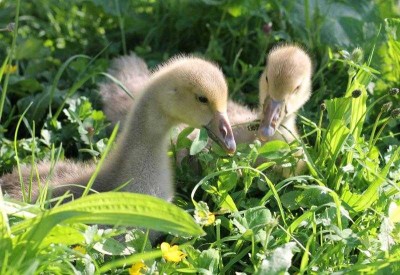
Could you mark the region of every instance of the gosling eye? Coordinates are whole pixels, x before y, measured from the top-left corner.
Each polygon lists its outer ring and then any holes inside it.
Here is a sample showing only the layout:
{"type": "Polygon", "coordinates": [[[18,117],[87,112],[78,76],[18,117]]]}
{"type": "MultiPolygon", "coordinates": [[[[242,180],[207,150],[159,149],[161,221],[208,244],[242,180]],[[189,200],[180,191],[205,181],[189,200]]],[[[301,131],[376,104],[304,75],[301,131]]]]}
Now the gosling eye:
{"type": "Polygon", "coordinates": [[[201,102],[199,103],[207,104],[208,102],[208,101],[207,97],[203,96],[196,96],[197,101],[201,102]]]}
{"type": "Polygon", "coordinates": [[[299,92],[300,88],[301,85],[299,85],[294,89],[293,93],[295,93],[299,92]]]}
{"type": "Polygon", "coordinates": [[[268,83],[268,76],[266,76],[265,78],[267,85],[268,83]]]}

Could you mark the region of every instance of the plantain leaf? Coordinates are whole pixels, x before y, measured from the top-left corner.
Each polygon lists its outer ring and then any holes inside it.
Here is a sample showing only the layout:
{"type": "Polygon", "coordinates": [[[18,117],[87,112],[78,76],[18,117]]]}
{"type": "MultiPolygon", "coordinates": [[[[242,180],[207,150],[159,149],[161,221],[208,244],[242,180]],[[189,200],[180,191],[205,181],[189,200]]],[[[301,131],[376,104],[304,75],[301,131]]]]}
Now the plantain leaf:
{"type": "Polygon", "coordinates": [[[11,229],[14,234],[19,234],[21,230],[30,229],[25,237],[25,240],[36,243],[40,243],[57,224],[74,223],[103,224],[114,225],[134,226],[147,228],[159,231],[188,236],[198,236],[203,234],[203,230],[196,224],[190,215],[178,207],[161,199],[147,195],[130,193],[116,192],[109,192],[90,195],[65,204],[45,212],[34,219],[27,220],[16,225],[11,229]]]}
{"type": "Polygon", "coordinates": [[[84,236],[81,231],[77,229],[70,226],[66,226],[56,225],[49,233],[44,239],[40,246],[42,247],[40,248],[45,248],[54,243],[60,243],[68,245],[71,245],[79,243],[84,243],[85,239],[84,240],[84,236]]]}
{"type": "Polygon", "coordinates": [[[290,147],[285,141],[277,140],[271,140],[273,141],[266,142],[258,151],[260,156],[267,158],[271,160],[283,157],[283,156],[289,152],[290,152],[290,147]]]}
{"type": "Polygon", "coordinates": [[[395,152],[382,170],[377,177],[377,179],[371,184],[369,186],[366,191],[361,194],[354,193],[350,191],[348,187],[344,189],[342,196],[342,200],[352,207],[356,212],[360,212],[365,210],[369,207],[375,202],[377,201],[378,197],[378,191],[381,186],[384,182],[390,170],[390,166],[399,159],[400,153],[400,146],[395,152]]]}

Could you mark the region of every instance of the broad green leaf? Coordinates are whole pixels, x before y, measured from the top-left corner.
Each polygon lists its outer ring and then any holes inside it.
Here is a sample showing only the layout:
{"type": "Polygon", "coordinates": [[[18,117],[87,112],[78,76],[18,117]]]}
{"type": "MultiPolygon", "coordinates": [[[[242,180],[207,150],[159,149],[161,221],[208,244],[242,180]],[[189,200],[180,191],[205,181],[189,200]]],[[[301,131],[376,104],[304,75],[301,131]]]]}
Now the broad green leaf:
{"type": "Polygon", "coordinates": [[[238,181],[238,176],[236,171],[231,171],[233,172],[226,173],[219,175],[218,182],[218,188],[220,192],[228,192],[234,188],[236,187],[237,179],[238,181]]]}
{"type": "Polygon", "coordinates": [[[326,135],[326,139],[324,144],[323,145],[325,149],[327,154],[325,157],[327,158],[331,158],[336,159],[334,157],[338,154],[344,142],[348,136],[350,132],[350,131],[346,126],[342,120],[334,119],[336,120],[331,121],[330,127],[326,135]]]}
{"type": "Polygon", "coordinates": [[[208,137],[207,132],[204,128],[202,128],[196,138],[194,139],[192,144],[190,148],[190,155],[194,155],[198,153],[207,146],[208,141],[208,137]]]}
{"type": "Polygon", "coordinates": [[[57,225],[48,233],[48,234],[44,239],[41,244],[41,248],[45,248],[54,243],[67,245],[80,244],[84,243],[85,239],[84,238],[83,232],[71,226],[57,225]]]}
{"type": "Polygon", "coordinates": [[[220,201],[218,205],[221,209],[228,210],[232,212],[238,211],[238,210],[234,201],[231,196],[227,193],[221,193],[223,194],[219,194],[219,199],[220,201]]]}
{"type": "Polygon", "coordinates": [[[13,83],[9,86],[14,90],[17,90],[19,93],[29,95],[27,94],[32,94],[37,93],[37,92],[42,90],[43,88],[39,81],[33,78],[25,78],[13,83]]]}
{"type": "Polygon", "coordinates": [[[30,229],[25,239],[36,242],[41,242],[48,234],[51,229],[58,224],[75,223],[101,224],[116,225],[134,226],[147,228],[155,230],[188,236],[193,235],[203,235],[202,229],[196,224],[191,216],[178,207],[161,199],[147,195],[142,194],[109,192],[96,194],[84,197],[57,207],[36,218],[24,221],[14,226],[11,231],[15,234],[19,234],[21,230],[30,229]]]}
{"type": "Polygon", "coordinates": [[[351,106],[350,123],[349,127],[351,132],[356,140],[360,137],[364,122],[367,108],[366,105],[367,97],[367,93],[365,87],[369,84],[372,74],[367,72],[364,70],[359,70],[356,75],[353,79],[354,79],[351,85],[346,92],[346,96],[350,97],[352,92],[357,89],[362,91],[361,95],[357,98],[351,98],[351,106]]]}
{"type": "Polygon", "coordinates": [[[319,206],[327,203],[332,202],[332,198],[329,195],[327,191],[319,189],[319,186],[315,186],[311,185],[311,186],[299,194],[299,195],[296,199],[297,204],[303,207],[309,208],[313,206],[319,206]]]}
{"type": "Polygon", "coordinates": [[[196,209],[194,215],[194,217],[197,223],[203,226],[211,225],[215,220],[215,216],[211,213],[207,204],[206,202],[200,201],[195,205],[196,209]]]}
{"type": "Polygon", "coordinates": [[[363,211],[372,205],[378,198],[378,190],[381,185],[385,180],[390,170],[390,166],[399,159],[400,151],[400,147],[398,147],[382,170],[377,176],[376,180],[370,184],[366,191],[361,194],[359,194],[350,191],[348,187],[343,190],[341,198],[345,202],[350,206],[357,212],[363,211]]]}
{"type": "Polygon", "coordinates": [[[392,236],[394,228],[393,224],[391,222],[387,217],[383,217],[382,222],[379,229],[378,239],[380,243],[380,249],[386,252],[388,252],[391,246],[395,244],[395,242],[392,236]]]}
{"type": "Polygon", "coordinates": [[[266,228],[266,226],[271,225],[275,223],[274,219],[272,217],[271,212],[267,208],[263,207],[254,207],[256,208],[251,208],[244,211],[238,212],[233,214],[234,219],[233,221],[234,225],[238,227],[239,231],[243,234],[250,229],[255,235],[259,231],[266,228]]]}
{"type": "Polygon", "coordinates": [[[386,44],[382,45],[379,51],[379,57],[382,61],[383,65],[380,69],[384,78],[377,81],[382,83],[385,86],[390,86],[390,84],[398,82],[398,79],[400,79],[400,43],[398,34],[398,30],[400,30],[400,20],[397,18],[385,18],[385,27],[386,33],[388,37],[386,44]]]}
{"type": "Polygon", "coordinates": [[[302,194],[304,192],[300,191],[290,191],[285,193],[280,197],[281,199],[282,205],[286,208],[290,210],[295,210],[300,208],[301,206],[299,203],[299,199],[298,199],[302,194]]]}
{"type": "MultiPolygon", "coordinates": [[[[179,133],[176,140],[176,150],[178,150],[189,147],[191,143],[191,141],[187,136],[193,132],[195,128],[191,127],[186,127],[186,128],[179,132],[179,133]]],[[[177,130],[179,130],[178,128],[177,130]]]]}
{"type": "Polygon", "coordinates": [[[275,159],[283,157],[283,156],[289,152],[290,152],[290,147],[286,142],[279,140],[274,140],[272,141],[266,142],[258,151],[260,156],[270,159],[275,159]]]}
{"type": "Polygon", "coordinates": [[[197,266],[198,268],[202,268],[209,271],[211,275],[212,274],[217,274],[218,272],[218,268],[220,260],[220,254],[218,250],[211,248],[210,249],[202,251],[198,257],[197,260],[197,266]]]}
{"type": "Polygon", "coordinates": [[[346,125],[350,122],[351,116],[351,112],[350,114],[351,108],[352,98],[344,97],[346,98],[336,98],[324,101],[327,109],[327,112],[328,118],[331,122],[335,120],[343,120],[346,125]]]}
{"type": "Polygon", "coordinates": [[[144,245],[144,240],[146,236],[144,232],[139,229],[135,229],[133,230],[129,230],[125,236],[126,242],[127,247],[135,251],[141,251],[144,247],[144,251],[148,251],[152,249],[151,243],[149,239],[148,238],[146,242],[144,245]]]}
{"type": "Polygon", "coordinates": [[[270,274],[286,274],[289,268],[292,264],[292,259],[294,254],[293,252],[297,251],[296,243],[292,242],[289,242],[280,247],[274,249],[272,253],[268,257],[262,261],[260,266],[258,270],[255,274],[259,275],[270,274]]]}
{"type": "Polygon", "coordinates": [[[264,162],[255,168],[258,169],[256,170],[263,171],[275,165],[277,163],[273,162],[264,162]]]}
{"type": "Polygon", "coordinates": [[[128,255],[132,254],[132,251],[131,251],[126,247],[116,240],[112,238],[109,238],[104,241],[96,243],[93,248],[105,255],[128,255]]]}

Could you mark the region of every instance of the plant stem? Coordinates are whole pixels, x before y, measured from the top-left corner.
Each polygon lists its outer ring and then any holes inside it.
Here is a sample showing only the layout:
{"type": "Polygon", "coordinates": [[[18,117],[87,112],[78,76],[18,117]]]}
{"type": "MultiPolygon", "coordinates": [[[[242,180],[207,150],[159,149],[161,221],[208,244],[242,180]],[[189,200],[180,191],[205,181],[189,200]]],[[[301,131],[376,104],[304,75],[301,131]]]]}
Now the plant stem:
{"type": "Polygon", "coordinates": [[[35,121],[33,121],[32,134],[31,153],[31,168],[29,181],[28,192],[28,202],[30,203],[32,200],[32,186],[35,169],[35,155],[36,147],[35,128],[35,121]]]}
{"type": "Polygon", "coordinates": [[[376,130],[381,116],[383,112],[382,110],[381,110],[378,115],[373,126],[373,129],[370,137],[369,146],[369,150],[371,150],[373,146],[373,142],[376,130]]]}
{"type": "Polygon", "coordinates": [[[119,2],[119,0],[115,0],[116,7],[118,15],[118,22],[121,34],[121,36],[123,52],[124,55],[127,55],[126,41],[124,27],[124,22],[121,13],[119,2]]]}
{"type": "Polygon", "coordinates": [[[216,222],[216,230],[217,242],[216,240],[219,256],[220,257],[219,264],[219,271],[223,270],[224,267],[223,264],[221,250],[221,234],[220,227],[221,221],[219,218],[216,222]]]}
{"type": "Polygon", "coordinates": [[[148,229],[147,228],[145,235],[142,247],[140,251],[140,253],[143,253],[145,251],[147,240],[148,242],[149,234],[150,230],[148,229]]]}
{"type": "MultiPolygon", "coordinates": [[[[13,57],[16,45],[16,42],[18,30],[19,17],[20,5],[20,0],[17,0],[16,6],[15,25],[15,26],[13,34],[13,38],[10,51],[8,55],[8,62],[7,67],[11,67],[13,57]]],[[[10,73],[9,69],[6,73],[6,75],[0,101],[0,123],[1,121],[7,90],[9,79],[10,73]]]]}
{"type": "Polygon", "coordinates": [[[372,149],[372,148],[376,143],[378,139],[382,133],[387,124],[388,124],[390,120],[388,117],[387,119],[382,126],[376,136],[372,142],[370,146],[370,149],[372,149]]]}
{"type": "Polygon", "coordinates": [[[322,123],[324,112],[324,110],[321,110],[319,119],[318,126],[316,141],[316,149],[318,153],[321,147],[321,134],[322,130],[321,132],[322,123]]]}

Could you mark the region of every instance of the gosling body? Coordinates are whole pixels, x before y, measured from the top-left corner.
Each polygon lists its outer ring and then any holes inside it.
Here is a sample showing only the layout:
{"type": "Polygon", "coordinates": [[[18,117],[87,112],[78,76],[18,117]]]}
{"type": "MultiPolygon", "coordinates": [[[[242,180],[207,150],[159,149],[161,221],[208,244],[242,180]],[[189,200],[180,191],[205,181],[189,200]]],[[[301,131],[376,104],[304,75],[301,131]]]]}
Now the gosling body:
{"type": "MultiPolygon", "coordinates": [[[[113,190],[123,185],[121,190],[131,192],[148,194],[168,200],[172,199],[174,192],[174,187],[171,169],[167,155],[169,136],[169,132],[172,127],[180,123],[184,123],[194,127],[206,127],[215,141],[221,145],[228,152],[234,152],[236,147],[229,121],[226,114],[228,93],[225,79],[220,69],[215,65],[205,60],[190,56],[179,56],[159,67],[146,82],[143,89],[133,107],[129,111],[123,131],[118,139],[114,149],[106,160],[103,168],[95,180],[92,189],[101,192],[113,190]]],[[[33,179],[34,197],[38,196],[38,181],[46,181],[49,177],[49,185],[56,196],[61,195],[68,191],[76,197],[81,196],[83,188],[88,182],[94,170],[94,165],[90,165],[67,162],[56,163],[55,172],[55,177],[50,178],[50,163],[40,163],[39,179],[33,179]],[[76,172],[72,175],[67,175],[62,170],[69,170],[69,174],[76,172]]],[[[18,174],[16,170],[11,174],[0,177],[0,183],[3,190],[15,198],[21,198],[21,193],[18,174]]],[[[27,166],[24,170],[24,182],[28,182],[29,174],[27,166]]]]}

